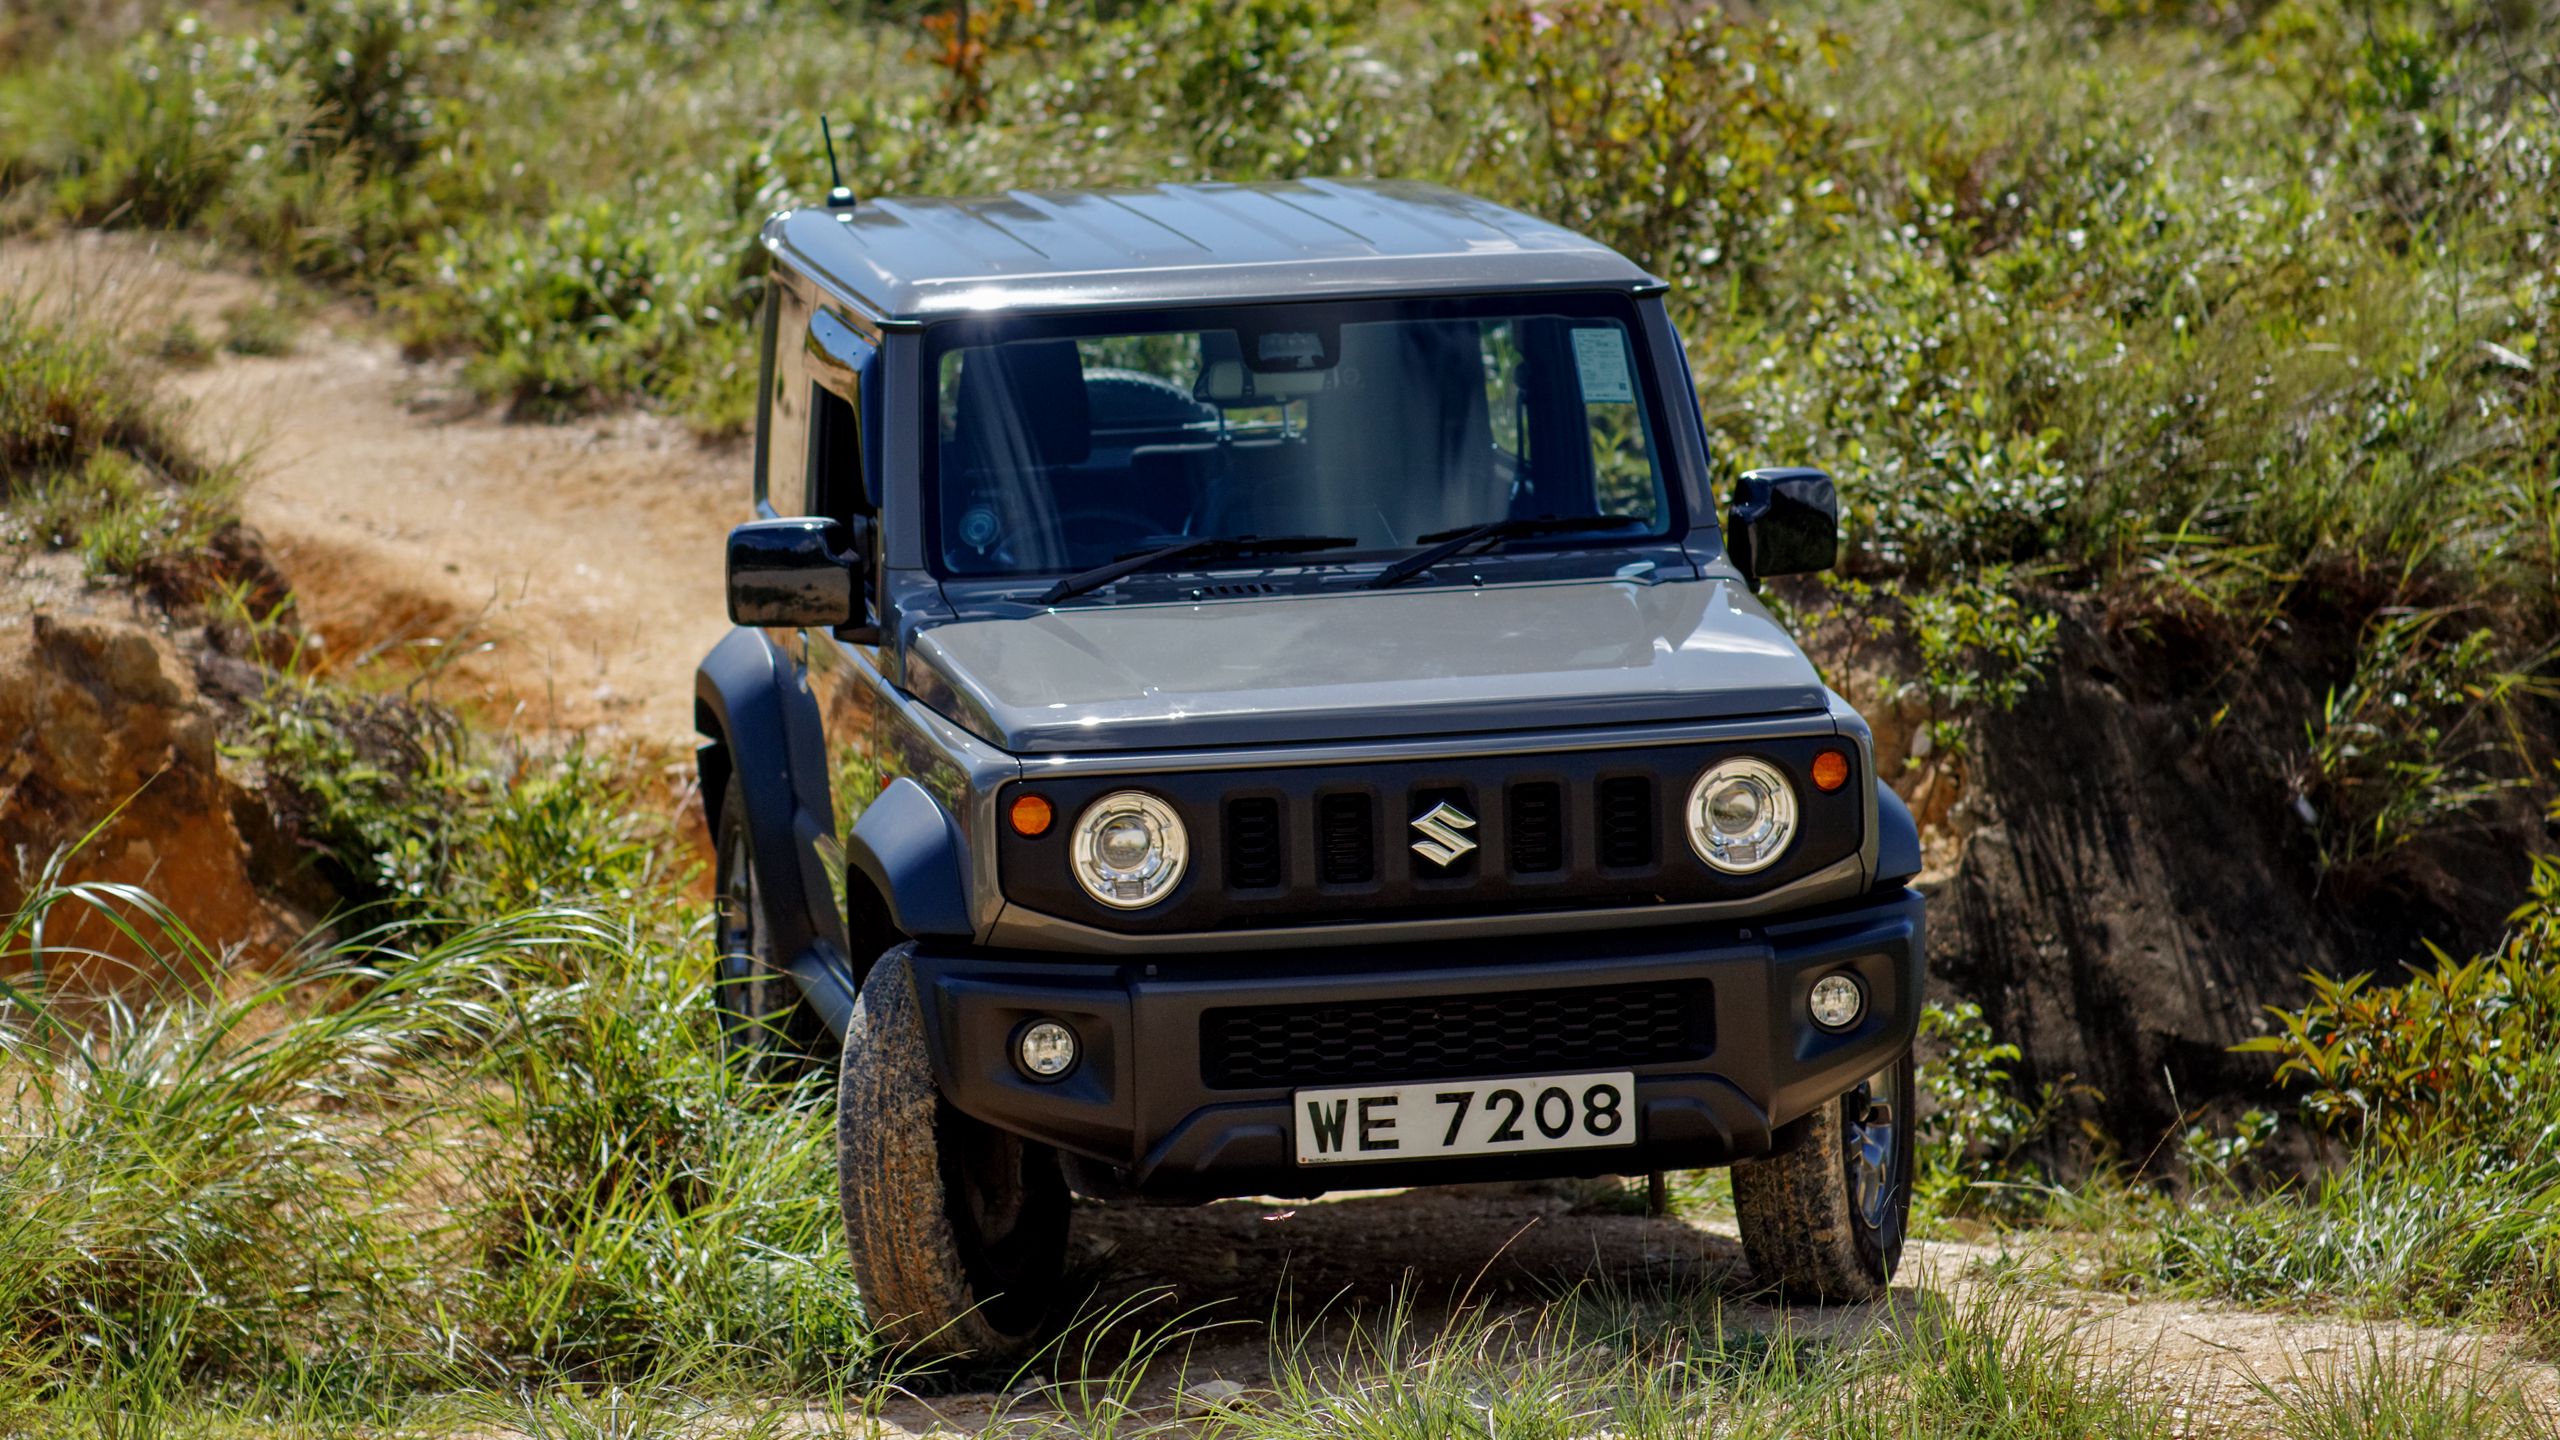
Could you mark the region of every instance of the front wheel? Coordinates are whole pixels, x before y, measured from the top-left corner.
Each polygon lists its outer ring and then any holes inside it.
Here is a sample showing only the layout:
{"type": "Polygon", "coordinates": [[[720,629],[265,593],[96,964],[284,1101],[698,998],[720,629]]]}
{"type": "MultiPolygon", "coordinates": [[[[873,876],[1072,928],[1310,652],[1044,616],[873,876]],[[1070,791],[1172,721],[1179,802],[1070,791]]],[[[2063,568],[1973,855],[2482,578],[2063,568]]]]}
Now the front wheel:
{"type": "Polygon", "coordinates": [[[1806,1132],[1789,1152],[1738,1163],[1732,1169],[1733,1190],[1743,1245],[1756,1278],[1792,1297],[1832,1303],[1866,1302],[1883,1294],[1902,1252],[1912,1185],[1916,1080],[1914,1059],[1909,1055],[1806,1118],[1806,1132]]]}
{"type": "Polygon", "coordinates": [[[839,1192],[857,1287],[868,1318],[883,1336],[919,1356],[1003,1360],[1022,1357],[1038,1342],[1059,1306],[1071,1202],[1055,1151],[965,1117],[940,1098],[933,1080],[912,969],[903,953],[891,952],[864,979],[844,1048],[838,1111],[839,1192]]]}

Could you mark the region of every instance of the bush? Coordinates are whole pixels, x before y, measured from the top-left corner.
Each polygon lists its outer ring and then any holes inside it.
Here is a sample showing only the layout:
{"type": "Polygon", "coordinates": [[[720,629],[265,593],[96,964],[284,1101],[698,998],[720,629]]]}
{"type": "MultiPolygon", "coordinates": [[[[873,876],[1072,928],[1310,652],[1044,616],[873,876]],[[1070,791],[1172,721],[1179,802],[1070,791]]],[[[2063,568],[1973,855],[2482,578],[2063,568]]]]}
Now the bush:
{"type": "Polygon", "coordinates": [[[2314,999],[2297,1011],[2276,1010],[2277,1033],[2243,1042],[2239,1049],[2278,1056],[2277,1078],[2308,1087],[2303,1108],[2319,1124],[2390,1156],[2409,1156],[2460,1146],[2546,1145],[2550,1137],[2516,1127],[2538,1114],[2560,1083],[2560,858],[2535,857],[2530,901],[2516,912],[2512,934],[2498,951],[2458,962],[2434,950],[2432,962],[2395,985],[2375,985],[2371,976],[2308,976],[2314,999]]]}
{"type": "Polygon", "coordinates": [[[2034,1213],[2053,1184],[2047,1172],[2031,1162],[2030,1152],[2049,1137],[2055,1122],[2072,1099],[2093,1093],[2069,1076],[2040,1085],[2032,1097],[2022,1094],[2008,1067],[2023,1058],[2018,1046],[1997,1040],[1977,1003],[1966,1001],[1948,1005],[1930,1001],[1923,1009],[1918,1038],[1926,1059],[1918,1071],[1925,1104],[1918,1118],[1917,1188],[1922,1200],[1937,1214],[2021,1217],[2034,1213]]]}

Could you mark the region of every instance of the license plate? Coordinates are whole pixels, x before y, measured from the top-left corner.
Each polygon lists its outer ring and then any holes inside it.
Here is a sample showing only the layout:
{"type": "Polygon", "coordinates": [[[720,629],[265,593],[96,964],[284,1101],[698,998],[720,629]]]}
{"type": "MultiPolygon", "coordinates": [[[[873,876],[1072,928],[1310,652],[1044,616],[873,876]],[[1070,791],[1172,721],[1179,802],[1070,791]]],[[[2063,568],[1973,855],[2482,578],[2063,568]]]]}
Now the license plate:
{"type": "Polygon", "coordinates": [[[1298,1161],[1302,1164],[1353,1163],[1628,1145],[1635,1142],[1633,1072],[1609,1073],[1296,1091],[1293,1097],[1298,1161]]]}

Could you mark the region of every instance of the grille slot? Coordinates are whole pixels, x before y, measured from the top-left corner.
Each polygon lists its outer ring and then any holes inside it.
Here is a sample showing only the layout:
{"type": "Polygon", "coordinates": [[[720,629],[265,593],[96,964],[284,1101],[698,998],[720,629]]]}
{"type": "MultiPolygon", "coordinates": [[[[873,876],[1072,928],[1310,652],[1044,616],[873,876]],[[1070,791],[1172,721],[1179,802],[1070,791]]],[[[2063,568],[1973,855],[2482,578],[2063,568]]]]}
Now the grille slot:
{"type": "Polygon", "coordinates": [[[1376,877],[1374,806],[1370,797],[1362,793],[1323,795],[1319,802],[1319,874],[1323,883],[1331,885],[1365,884],[1376,877]]]}
{"type": "Polygon", "coordinates": [[[1520,874],[1551,873],[1562,869],[1565,861],[1561,786],[1554,782],[1527,782],[1511,786],[1506,798],[1510,870],[1520,874]]]}
{"type": "Polygon", "coordinates": [[[1227,885],[1234,890],[1270,889],[1281,885],[1285,877],[1279,801],[1269,796],[1252,796],[1232,800],[1225,809],[1225,850],[1227,885]]]}
{"type": "Polygon", "coordinates": [[[1598,787],[1598,852],[1601,865],[1617,868],[1648,866],[1654,859],[1654,801],[1652,780],[1642,776],[1620,776],[1602,780],[1598,787]]]}
{"type": "Polygon", "coordinates": [[[1310,1006],[1272,1006],[1208,1010],[1201,1018],[1203,1079],[1214,1088],[1234,1088],[1399,1081],[1638,1065],[1701,1057],[1712,1050],[1711,991],[1704,981],[1671,984],[1534,991],[1497,996],[1432,997],[1310,1006]]]}

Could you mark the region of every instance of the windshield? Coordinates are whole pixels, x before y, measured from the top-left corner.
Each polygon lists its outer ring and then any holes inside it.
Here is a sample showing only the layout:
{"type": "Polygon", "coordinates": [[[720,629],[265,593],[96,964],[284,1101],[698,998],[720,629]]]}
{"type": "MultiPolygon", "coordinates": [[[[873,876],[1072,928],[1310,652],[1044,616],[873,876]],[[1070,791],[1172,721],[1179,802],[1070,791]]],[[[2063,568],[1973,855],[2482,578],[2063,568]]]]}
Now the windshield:
{"type": "Polygon", "coordinates": [[[1542,537],[1536,544],[1586,545],[1666,533],[1672,521],[1630,304],[1612,296],[1566,300],[1267,306],[1173,316],[1113,317],[1087,325],[1119,333],[946,336],[937,354],[937,544],[943,572],[957,577],[1050,573],[1097,567],[1139,549],[1213,536],[1334,536],[1357,541],[1325,561],[1409,551],[1427,536],[1508,518],[1620,515],[1634,522],[1613,533],[1542,537]]]}

